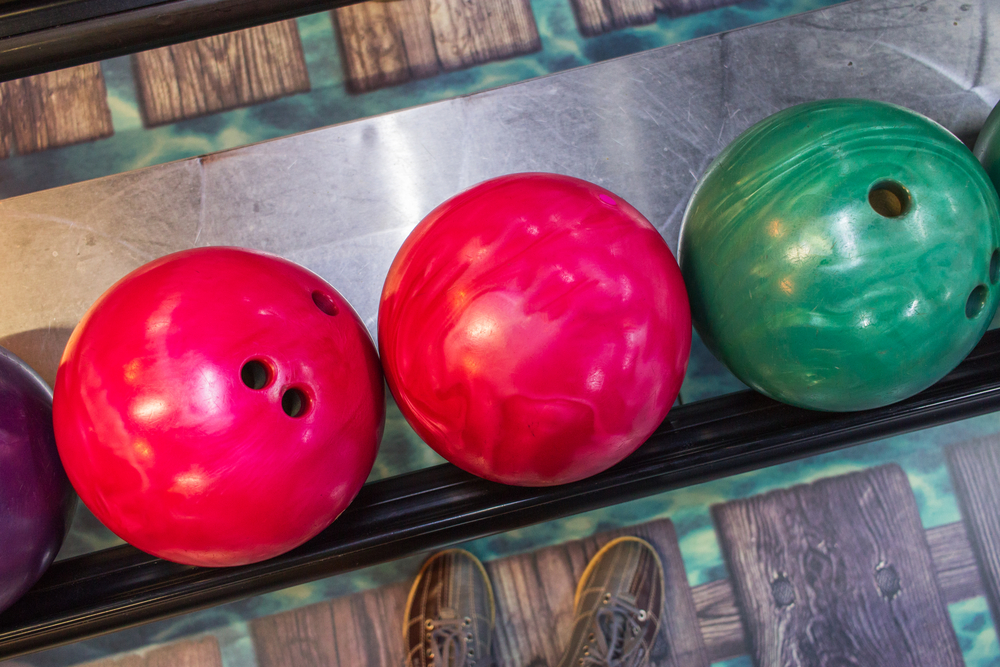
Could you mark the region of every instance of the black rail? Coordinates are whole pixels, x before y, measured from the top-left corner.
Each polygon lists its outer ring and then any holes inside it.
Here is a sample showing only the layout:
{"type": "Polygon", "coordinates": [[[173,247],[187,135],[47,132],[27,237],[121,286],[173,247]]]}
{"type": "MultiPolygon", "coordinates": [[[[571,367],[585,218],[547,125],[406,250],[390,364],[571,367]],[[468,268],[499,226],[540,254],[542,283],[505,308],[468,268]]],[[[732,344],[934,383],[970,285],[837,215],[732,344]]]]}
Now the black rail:
{"type": "Polygon", "coordinates": [[[0,0],[0,82],[43,72],[132,53],[344,6],[361,0],[0,0]]]}
{"type": "Polygon", "coordinates": [[[446,464],[366,485],[350,508],[328,529],[295,551],[262,563],[241,567],[212,569],[183,566],[160,560],[126,545],[56,563],[29,593],[0,617],[0,658],[7,658],[293,585],[454,543],[626,501],[675,488],[1000,409],[1000,331],[990,332],[964,362],[943,380],[915,397],[888,407],[856,413],[822,413],[793,408],[748,391],[674,408],[663,425],[637,452],[610,470],[581,482],[550,488],[517,488],[487,482],[446,464]]]}

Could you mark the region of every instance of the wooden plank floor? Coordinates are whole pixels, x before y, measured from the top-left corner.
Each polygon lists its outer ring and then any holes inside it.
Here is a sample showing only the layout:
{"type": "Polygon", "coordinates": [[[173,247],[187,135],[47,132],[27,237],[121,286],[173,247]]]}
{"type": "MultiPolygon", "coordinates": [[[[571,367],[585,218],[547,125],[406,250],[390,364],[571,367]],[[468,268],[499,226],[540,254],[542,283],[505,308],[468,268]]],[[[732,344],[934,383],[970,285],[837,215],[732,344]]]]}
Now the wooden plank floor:
{"type": "MultiPolygon", "coordinates": [[[[639,535],[655,546],[664,565],[666,592],[664,620],[650,663],[655,667],[707,667],[708,659],[672,524],[665,519],[486,563],[497,601],[497,625],[494,640],[494,657],[498,667],[520,667],[556,664],[568,640],[573,618],[572,604],[577,581],[590,559],[602,545],[619,535],[639,535]]],[[[260,667],[285,667],[315,665],[379,667],[398,666],[404,658],[402,622],[409,581],[394,585],[256,620],[250,626],[260,667]]]]}
{"type": "MultiPolygon", "coordinates": [[[[500,622],[494,642],[506,665],[545,667],[557,656],[569,633],[570,605],[579,573],[592,554],[616,535],[637,534],[657,545],[664,562],[674,562],[680,555],[672,550],[675,543],[670,522],[654,522],[487,563],[500,607],[500,622]]],[[[255,620],[251,626],[260,666],[354,665],[358,667],[399,667],[402,651],[401,622],[410,582],[401,583],[255,620]]],[[[688,596],[679,586],[685,581],[667,581],[667,605],[682,610],[682,624],[675,619],[663,636],[653,664],[692,667],[727,660],[748,653],[744,631],[732,584],[726,579],[695,586],[688,596]],[[697,627],[690,621],[692,606],[697,627]],[[664,645],[674,647],[672,654],[664,645]]],[[[935,575],[947,604],[985,594],[965,524],[958,522],[928,529],[925,533],[935,575]]],[[[86,667],[220,667],[216,639],[209,637],[154,648],[148,651],[98,661],[86,667]]],[[[667,576],[682,576],[680,568],[668,568],[667,576]]]]}

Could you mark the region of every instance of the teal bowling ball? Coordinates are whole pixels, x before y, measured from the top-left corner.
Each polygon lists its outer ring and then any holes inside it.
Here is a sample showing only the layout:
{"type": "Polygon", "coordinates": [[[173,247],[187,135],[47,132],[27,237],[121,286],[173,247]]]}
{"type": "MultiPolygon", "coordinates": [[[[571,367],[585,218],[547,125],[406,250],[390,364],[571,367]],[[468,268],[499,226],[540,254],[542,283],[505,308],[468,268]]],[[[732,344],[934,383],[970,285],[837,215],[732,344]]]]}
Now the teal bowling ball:
{"type": "Polygon", "coordinates": [[[970,150],[942,126],[914,112],[888,103],[840,98],[807,103],[774,114],[745,131],[715,159],[701,179],[686,210],[680,236],[679,261],[688,290],[695,327],[710,350],[745,384],[771,397],[796,406],[829,411],[852,411],[878,407],[902,400],[932,385],[962,361],[984,334],[1000,301],[1000,206],[995,189],[970,150]]]}
{"type": "Polygon", "coordinates": [[[989,115],[977,139],[973,151],[987,173],[995,188],[1000,189],[1000,104],[997,104],[989,115]]]}

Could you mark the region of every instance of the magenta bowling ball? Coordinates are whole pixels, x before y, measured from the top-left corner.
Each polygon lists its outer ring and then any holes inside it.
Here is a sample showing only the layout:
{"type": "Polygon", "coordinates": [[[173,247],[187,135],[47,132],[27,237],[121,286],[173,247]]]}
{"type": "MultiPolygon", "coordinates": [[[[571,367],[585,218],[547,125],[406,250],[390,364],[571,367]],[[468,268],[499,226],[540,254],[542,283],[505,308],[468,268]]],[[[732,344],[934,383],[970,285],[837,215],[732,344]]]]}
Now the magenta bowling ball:
{"type": "Polygon", "coordinates": [[[51,391],[40,377],[22,361],[4,348],[0,348],[0,610],[7,608],[36,582],[55,558],[70,525],[76,498],[60,463],[53,432],[51,391]]]}
{"type": "Polygon", "coordinates": [[[328,526],[355,497],[372,468],[383,431],[385,412],[383,376],[371,337],[349,303],[319,276],[278,257],[239,249],[214,247],[183,251],[158,259],[132,272],[104,293],[85,315],[71,337],[58,370],[54,405],[56,441],[69,478],[85,504],[112,531],[141,550],[178,563],[209,566],[239,565],[264,560],[298,546],[328,526]]]}
{"type": "Polygon", "coordinates": [[[393,261],[382,292],[378,324],[380,351],[389,385],[405,417],[427,443],[452,463],[486,479],[523,486],[553,485],[582,479],[608,468],[635,450],[660,425],[677,396],[685,373],[691,341],[691,322],[686,292],[677,263],[658,231],[624,199],[592,183],[565,176],[535,173],[506,176],[477,185],[442,204],[415,227],[393,261]]]}

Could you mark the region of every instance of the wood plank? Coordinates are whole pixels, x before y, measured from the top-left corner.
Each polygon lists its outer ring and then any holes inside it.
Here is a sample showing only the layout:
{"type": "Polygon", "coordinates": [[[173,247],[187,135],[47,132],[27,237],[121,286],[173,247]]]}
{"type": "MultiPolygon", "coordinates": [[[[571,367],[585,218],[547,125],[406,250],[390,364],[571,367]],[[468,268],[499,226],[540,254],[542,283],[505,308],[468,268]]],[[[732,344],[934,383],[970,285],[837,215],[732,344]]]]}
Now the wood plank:
{"type": "Polygon", "coordinates": [[[250,631],[256,651],[259,667],[361,666],[368,667],[399,667],[404,657],[402,626],[405,602],[411,582],[400,583],[270,616],[256,619],[250,623],[250,631]]]}
{"type": "Polygon", "coordinates": [[[904,472],[896,465],[887,465],[714,506],[712,510],[737,602],[744,620],[747,648],[756,665],[889,664],[896,666],[958,667],[964,663],[943,597],[935,578],[932,560],[913,495],[904,472]]]}
{"type": "Polygon", "coordinates": [[[713,663],[746,654],[745,641],[742,624],[732,588],[728,580],[718,580],[692,588],[692,592],[700,627],[709,661],[713,663]]]}
{"type": "Polygon", "coordinates": [[[625,28],[631,26],[649,24],[656,21],[654,0],[570,0],[576,19],[578,28],[583,36],[594,36],[614,30],[625,28]]]}
{"type": "Polygon", "coordinates": [[[0,157],[9,157],[13,148],[21,155],[112,136],[113,128],[104,79],[98,62],[0,83],[0,157]]]}
{"type": "Polygon", "coordinates": [[[948,604],[983,595],[985,590],[977,563],[965,525],[961,521],[926,530],[927,543],[933,560],[936,577],[945,599],[948,604]]]}
{"type": "Polygon", "coordinates": [[[994,619],[1000,619],[1000,447],[995,440],[968,443],[948,448],[947,457],[953,483],[982,579],[985,595],[994,619]]]}
{"type": "Polygon", "coordinates": [[[662,12],[673,18],[712,10],[741,3],[745,0],[654,0],[656,11],[662,12]]]}
{"type": "Polygon", "coordinates": [[[0,159],[4,159],[10,156],[12,149],[15,144],[13,132],[13,120],[10,113],[12,103],[8,101],[7,85],[4,83],[0,85],[0,159]]]}
{"type": "Polygon", "coordinates": [[[541,42],[529,0],[427,0],[431,25],[438,59],[443,69],[448,71],[541,50],[541,42]]]}
{"type": "Polygon", "coordinates": [[[262,102],[310,90],[310,85],[300,38],[295,20],[288,20],[135,54],[132,61],[143,121],[147,127],[165,124],[262,102]]]}
{"type": "Polygon", "coordinates": [[[198,639],[180,641],[152,649],[140,654],[132,654],[104,659],[89,663],[80,667],[222,667],[221,653],[216,638],[211,635],[198,639]]]}
{"type": "MultiPolygon", "coordinates": [[[[983,588],[976,561],[964,524],[959,522],[927,529],[926,536],[936,576],[947,604],[983,595],[983,588]]],[[[719,580],[693,587],[692,593],[701,630],[710,661],[714,662],[731,659],[747,653],[742,623],[731,584],[728,580],[719,580]]]]}
{"type": "Polygon", "coordinates": [[[335,9],[332,13],[334,20],[334,30],[340,50],[346,85],[350,92],[359,93],[437,74],[439,67],[426,0],[374,0],[335,9]]]}
{"type": "Polygon", "coordinates": [[[590,538],[548,547],[535,552],[493,561],[486,564],[497,600],[497,626],[494,641],[494,656],[499,667],[521,667],[534,664],[557,664],[570,638],[573,621],[573,599],[577,582],[589,561],[604,544],[620,535],[636,535],[650,542],[657,550],[664,566],[666,595],[661,633],[650,656],[651,666],[692,667],[707,666],[709,662],[696,617],[694,601],[688,584],[673,525],[669,520],[660,520],[629,528],[600,534],[590,538]]]}

